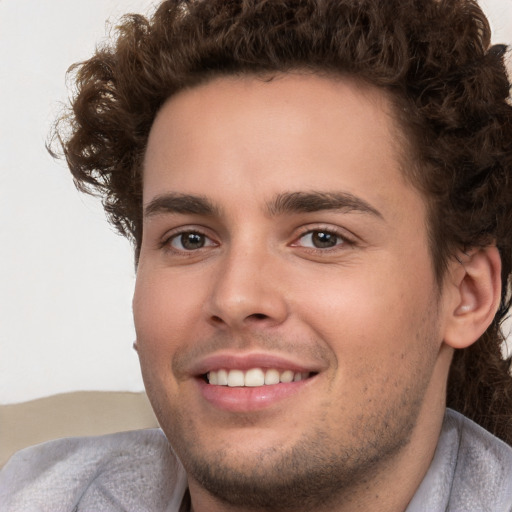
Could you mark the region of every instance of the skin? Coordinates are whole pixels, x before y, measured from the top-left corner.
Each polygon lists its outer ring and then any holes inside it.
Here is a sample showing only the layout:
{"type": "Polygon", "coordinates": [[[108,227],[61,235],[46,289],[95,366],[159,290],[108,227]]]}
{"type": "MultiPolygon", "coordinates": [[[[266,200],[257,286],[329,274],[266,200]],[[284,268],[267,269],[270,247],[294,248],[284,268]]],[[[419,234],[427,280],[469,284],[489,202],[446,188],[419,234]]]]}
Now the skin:
{"type": "Polygon", "coordinates": [[[269,81],[251,77],[217,79],[174,96],[161,109],[151,129],[144,166],[144,216],[143,236],[133,305],[139,355],[146,388],[160,423],[188,473],[193,510],[214,512],[224,510],[404,510],[429,466],[442,423],[446,380],[452,351],[445,341],[460,297],[455,273],[440,286],[436,281],[427,242],[425,201],[402,175],[403,152],[397,145],[397,129],[385,94],[347,80],[297,74],[280,75],[269,81]],[[254,355],[282,360],[315,373],[285,396],[257,405],[257,392],[233,410],[207,400],[201,388],[207,385],[194,372],[211,356],[237,361],[254,355]],[[314,192],[354,200],[346,207],[304,211],[304,205],[285,208],[275,198],[288,194],[314,192]],[[178,193],[207,200],[211,211],[194,207],[178,193]],[[333,247],[314,247],[319,232],[329,233],[333,247]],[[184,247],[182,233],[192,234],[196,245],[184,247]]]}

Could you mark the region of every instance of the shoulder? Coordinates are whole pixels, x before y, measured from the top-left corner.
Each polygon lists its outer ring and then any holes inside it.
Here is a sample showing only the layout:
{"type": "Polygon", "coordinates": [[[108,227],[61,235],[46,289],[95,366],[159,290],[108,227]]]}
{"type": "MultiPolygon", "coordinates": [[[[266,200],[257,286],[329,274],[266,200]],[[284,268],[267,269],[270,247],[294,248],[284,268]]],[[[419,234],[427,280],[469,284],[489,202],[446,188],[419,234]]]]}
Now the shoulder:
{"type": "Polygon", "coordinates": [[[102,511],[131,510],[163,510],[173,495],[185,489],[185,475],[180,463],[173,453],[163,433],[158,428],[93,437],[60,439],[25,449],[15,454],[0,473],[0,502],[4,511],[69,511],[83,509],[102,511]]]}
{"type": "Polygon", "coordinates": [[[458,438],[451,502],[459,504],[459,510],[480,510],[505,511],[510,512],[512,508],[512,448],[508,445],[469,419],[454,411],[448,410],[445,421],[445,430],[458,438]]]}
{"type": "Polygon", "coordinates": [[[452,512],[512,512],[512,448],[472,421],[457,412],[447,409],[442,430],[431,466],[410,505],[407,512],[414,512],[438,510],[446,510],[452,512]]]}

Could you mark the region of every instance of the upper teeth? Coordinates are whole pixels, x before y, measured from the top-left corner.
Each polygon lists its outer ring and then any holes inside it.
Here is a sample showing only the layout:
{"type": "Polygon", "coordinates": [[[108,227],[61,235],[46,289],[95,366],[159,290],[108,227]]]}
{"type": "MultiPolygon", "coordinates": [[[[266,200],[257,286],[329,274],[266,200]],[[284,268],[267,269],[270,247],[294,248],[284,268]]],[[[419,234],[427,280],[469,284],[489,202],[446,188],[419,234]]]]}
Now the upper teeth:
{"type": "Polygon", "coordinates": [[[270,369],[264,370],[260,368],[255,368],[245,371],[233,369],[229,370],[222,369],[215,371],[210,371],[207,375],[209,384],[233,387],[254,387],[266,385],[271,385],[280,383],[288,383],[294,381],[299,381],[309,377],[309,372],[294,372],[290,370],[280,371],[276,369],[270,369]]]}

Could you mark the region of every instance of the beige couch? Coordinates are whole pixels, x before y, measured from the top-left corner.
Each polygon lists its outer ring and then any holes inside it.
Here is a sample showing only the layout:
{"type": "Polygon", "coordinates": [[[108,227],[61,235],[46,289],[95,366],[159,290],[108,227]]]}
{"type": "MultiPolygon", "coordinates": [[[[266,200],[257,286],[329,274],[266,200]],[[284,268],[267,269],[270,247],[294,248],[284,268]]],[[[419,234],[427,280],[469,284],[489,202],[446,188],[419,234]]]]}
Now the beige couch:
{"type": "Polygon", "coordinates": [[[141,393],[107,392],[78,392],[58,395],[18,404],[0,406],[0,468],[15,451],[31,445],[62,437],[98,435],[120,431],[144,428],[157,427],[158,424],[145,394],[141,393]]]}

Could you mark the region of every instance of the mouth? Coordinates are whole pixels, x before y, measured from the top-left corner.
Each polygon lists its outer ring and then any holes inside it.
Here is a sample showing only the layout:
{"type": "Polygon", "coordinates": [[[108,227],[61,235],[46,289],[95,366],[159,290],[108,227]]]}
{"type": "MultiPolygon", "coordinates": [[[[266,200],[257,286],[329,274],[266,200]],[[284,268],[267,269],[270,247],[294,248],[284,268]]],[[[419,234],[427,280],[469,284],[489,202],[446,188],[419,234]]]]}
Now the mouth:
{"type": "Polygon", "coordinates": [[[301,372],[290,370],[282,370],[275,368],[261,368],[257,367],[246,370],[236,369],[224,369],[213,370],[202,375],[202,379],[208,384],[215,386],[240,387],[256,387],[277,385],[303,381],[308,379],[316,374],[316,372],[301,372]]]}
{"type": "Polygon", "coordinates": [[[279,411],[285,402],[292,404],[291,400],[301,400],[318,379],[327,366],[321,361],[303,358],[299,360],[290,356],[268,353],[236,353],[226,351],[212,354],[198,361],[188,369],[188,376],[197,384],[199,393],[207,407],[234,413],[247,413],[253,411],[279,411]]]}

